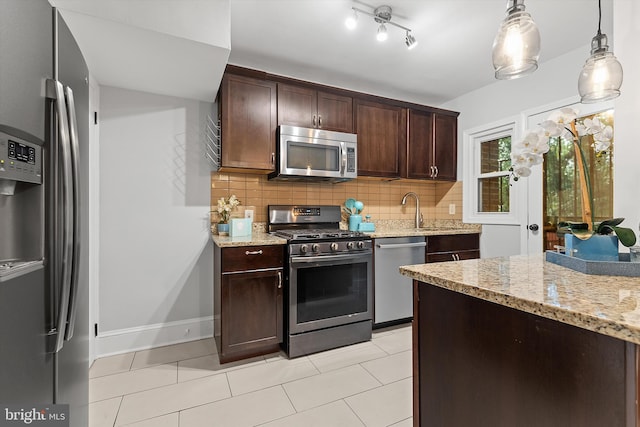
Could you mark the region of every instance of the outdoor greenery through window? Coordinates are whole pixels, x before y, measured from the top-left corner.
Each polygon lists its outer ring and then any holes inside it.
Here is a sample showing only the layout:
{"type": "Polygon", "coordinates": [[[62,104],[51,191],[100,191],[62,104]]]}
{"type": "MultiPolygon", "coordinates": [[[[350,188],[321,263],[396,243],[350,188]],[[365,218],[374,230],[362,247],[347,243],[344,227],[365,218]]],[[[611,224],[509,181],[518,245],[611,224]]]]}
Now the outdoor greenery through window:
{"type": "Polygon", "coordinates": [[[510,212],[510,200],[509,196],[510,190],[510,174],[511,160],[510,156],[511,150],[511,136],[506,136],[501,138],[485,141],[480,144],[480,174],[478,178],[478,212],[510,212]]]}
{"type": "MultiPolygon", "coordinates": [[[[545,249],[553,249],[553,245],[564,245],[556,234],[558,221],[582,221],[581,217],[582,207],[578,171],[575,164],[575,152],[571,140],[558,137],[549,139],[550,151],[544,155],[543,169],[544,203],[545,249]]],[[[597,155],[591,145],[593,137],[589,135],[589,141],[585,140],[582,146],[592,189],[593,213],[595,221],[605,220],[613,217],[613,164],[612,159],[613,141],[610,149],[597,155]]],[[[586,117],[592,118],[597,116],[603,124],[613,126],[613,110],[586,117]]]]}

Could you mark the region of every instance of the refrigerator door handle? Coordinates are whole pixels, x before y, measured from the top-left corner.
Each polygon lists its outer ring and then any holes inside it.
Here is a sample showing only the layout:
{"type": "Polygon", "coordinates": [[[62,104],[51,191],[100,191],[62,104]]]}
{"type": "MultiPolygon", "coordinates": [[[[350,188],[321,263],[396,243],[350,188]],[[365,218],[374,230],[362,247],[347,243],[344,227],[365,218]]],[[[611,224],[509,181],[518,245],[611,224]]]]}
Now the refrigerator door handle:
{"type": "Polygon", "coordinates": [[[72,255],[73,220],[72,213],[72,198],[70,193],[72,184],[70,171],[71,167],[69,126],[63,84],[50,78],[47,82],[47,96],[55,100],[55,116],[57,120],[59,137],[58,144],[61,156],[61,175],[62,191],[61,224],[56,224],[55,237],[60,236],[62,243],[62,258],[56,257],[51,258],[61,265],[52,267],[54,272],[53,276],[56,283],[52,283],[53,290],[59,289],[55,328],[48,334],[55,337],[52,353],[58,352],[63,348],[68,318],[71,277],[70,263],[72,255]]]}
{"type": "Polygon", "coordinates": [[[65,97],[67,106],[68,122],[69,127],[70,159],[71,169],[66,173],[71,175],[71,186],[72,206],[71,217],[73,218],[72,241],[70,291],[67,318],[67,327],[65,333],[65,340],[69,340],[73,337],[77,308],[77,299],[78,289],[80,242],[79,205],[79,149],[77,123],[76,118],[75,103],[72,89],[68,85],[65,89],[65,97]]]}

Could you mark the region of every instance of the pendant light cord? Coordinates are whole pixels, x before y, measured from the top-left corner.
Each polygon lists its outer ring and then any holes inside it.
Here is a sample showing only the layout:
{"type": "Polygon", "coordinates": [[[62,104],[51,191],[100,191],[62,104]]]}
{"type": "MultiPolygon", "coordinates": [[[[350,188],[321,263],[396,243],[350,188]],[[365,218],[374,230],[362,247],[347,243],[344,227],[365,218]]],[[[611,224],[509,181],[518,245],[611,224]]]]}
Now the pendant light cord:
{"type": "Polygon", "coordinates": [[[598,0],[599,10],[598,28],[598,35],[602,34],[601,33],[601,0],[598,0]]]}

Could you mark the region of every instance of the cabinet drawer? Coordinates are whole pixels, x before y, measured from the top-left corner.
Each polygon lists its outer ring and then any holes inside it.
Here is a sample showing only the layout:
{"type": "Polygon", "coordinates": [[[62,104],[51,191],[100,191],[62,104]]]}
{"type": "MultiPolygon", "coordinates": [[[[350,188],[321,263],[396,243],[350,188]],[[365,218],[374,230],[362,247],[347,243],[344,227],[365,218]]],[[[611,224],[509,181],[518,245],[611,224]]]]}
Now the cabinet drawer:
{"type": "Polygon", "coordinates": [[[280,245],[275,245],[271,246],[249,246],[233,248],[222,248],[222,272],[229,272],[255,270],[267,268],[280,268],[283,266],[284,252],[284,246],[280,245]]]}
{"type": "Polygon", "coordinates": [[[457,260],[476,259],[480,257],[480,253],[479,250],[467,250],[469,251],[449,252],[445,252],[431,253],[427,254],[426,259],[426,263],[453,261],[457,260]]]}
{"type": "Polygon", "coordinates": [[[457,235],[429,236],[427,239],[427,253],[442,252],[454,252],[468,250],[479,250],[479,234],[461,234],[457,235]]]}

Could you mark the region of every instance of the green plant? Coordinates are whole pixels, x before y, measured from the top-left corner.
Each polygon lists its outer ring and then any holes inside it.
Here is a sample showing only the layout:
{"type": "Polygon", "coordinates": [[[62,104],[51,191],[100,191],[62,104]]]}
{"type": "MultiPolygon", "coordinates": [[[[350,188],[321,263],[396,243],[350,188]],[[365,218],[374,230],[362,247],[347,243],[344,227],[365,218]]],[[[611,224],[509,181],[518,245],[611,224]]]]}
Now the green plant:
{"type": "Polygon", "coordinates": [[[624,221],[624,218],[615,218],[603,221],[593,223],[593,230],[589,230],[589,224],[582,222],[559,222],[558,227],[558,233],[570,233],[582,240],[586,240],[596,234],[603,235],[609,235],[615,233],[619,240],[625,247],[630,247],[636,244],[636,235],[632,229],[618,226],[620,224],[624,221]]]}

